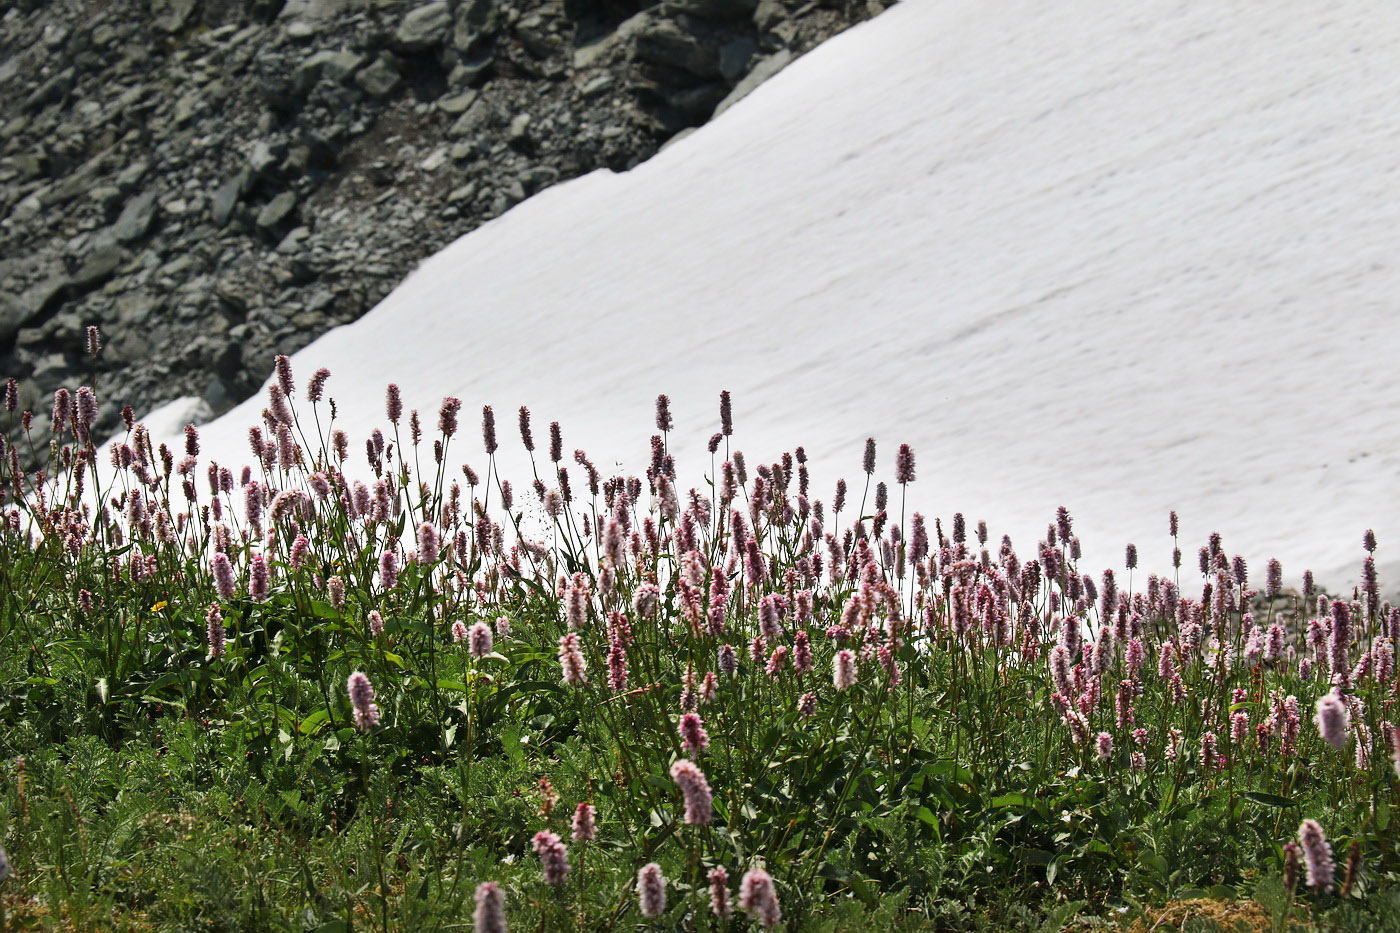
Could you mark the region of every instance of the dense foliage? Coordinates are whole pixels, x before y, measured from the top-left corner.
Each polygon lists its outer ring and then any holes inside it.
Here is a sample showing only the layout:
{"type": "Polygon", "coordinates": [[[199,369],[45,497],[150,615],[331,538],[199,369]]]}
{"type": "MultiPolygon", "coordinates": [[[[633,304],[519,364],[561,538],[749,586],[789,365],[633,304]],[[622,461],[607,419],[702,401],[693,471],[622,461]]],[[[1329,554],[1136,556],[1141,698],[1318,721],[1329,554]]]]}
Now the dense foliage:
{"type": "Polygon", "coordinates": [[[652,460],[644,477],[603,477],[582,450],[566,457],[558,424],[537,451],[527,410],[517,420],[535,475],[516,488],[495,472],[495,416],[485,408],[478,472],[461,462],[457,399],[444,399],[433,430],[389,389],[385,424],[366,440],[339,431],[322,370],[300,395],[283,358],[245,468],[201,461],[196,428],[172,451],[129,418],[127,435],[100,449],[87,432],[98,401],[91,388],[59,393],[47,425],[11,408],[2,465],[5,525],[0,538],[0,831],[13,875],[0,886],[12,920],[222,929],[496,928],[500,908],[511,928],[854,929],[1132,923],[1169,900],[1251,898],[1269,924],[1365,929],[1400,922],[1395,700],[1400,611],[1380,602],[1366,536],[1367,585],[1350,599],[1281,590],[1276,565],[1256,593],[1247,567],[1214,537],[1169,579],[1125,569],[1088,575],[1064,509],[1029,553],[989,540],[986,528],[904,514],[915,454],[902,446],[888,488],[868,442],[858,489],[816,499],[802,449],[751,466],[736,448],[726,393],[708,470],[688,489],[669,452],[670,412],[659,398],[652,460]]]}

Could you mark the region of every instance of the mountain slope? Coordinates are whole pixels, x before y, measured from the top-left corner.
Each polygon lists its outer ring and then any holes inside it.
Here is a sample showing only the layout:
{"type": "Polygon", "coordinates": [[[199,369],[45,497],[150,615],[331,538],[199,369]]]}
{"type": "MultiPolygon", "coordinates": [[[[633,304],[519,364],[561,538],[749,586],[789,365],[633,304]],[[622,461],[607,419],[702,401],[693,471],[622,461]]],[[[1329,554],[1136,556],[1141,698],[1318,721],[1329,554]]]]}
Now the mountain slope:
{"type": "MultiPolygon", "coordinates": [[[[707,126],[624,175],[597,173],[545,191],[433,256],[365,318],[329,333],[293,357],[299,377],[329,365],[330,388],[355,444],[382,418],[383,384],[394,380],[425,414],[446,394],[496,406],[503,425],[519,403],[564,426],[566,449],[584,446],[597,461],[643,466],[655,393],[673,397],[683,483],[698,483],[720,388],[734,392],[738,446],[754,461],[805,443],[821,499],[838,473],[854,481],[865,436],[881,441],[883,478],[889,478],[894,443],[911,442],[920,459],[910,507],[946,517],[958,508],[1029,551],[1058,504],[1071,508],[1092,564],[1121,566],[1123,543],[1137,542],[1147,569],[1163,570],[1170,553],[1166,511],[1178,509],[1191,573],[1195,544],[1215,530],[1256,566],[1277,555],[1292,579],[1309,565],[1332,587],[1355,579],[1363,529],[1377,529],[1383,578],[1394,588],[1399,530],[1399,351],[1400,126],[1396,116],[1400,11],[1358,3],[1294,3],[1285,16],[1260,9],[1153,2],[1102,8],[1095,18],[1038,3],[908,2],[822,45],[707,126]]],[[[254,399],[204,429],[205,447],[239,462],[263,401],[254,399]]],[[[479,442],[469,436],[450,457],[482,465],[479,442]]]]}

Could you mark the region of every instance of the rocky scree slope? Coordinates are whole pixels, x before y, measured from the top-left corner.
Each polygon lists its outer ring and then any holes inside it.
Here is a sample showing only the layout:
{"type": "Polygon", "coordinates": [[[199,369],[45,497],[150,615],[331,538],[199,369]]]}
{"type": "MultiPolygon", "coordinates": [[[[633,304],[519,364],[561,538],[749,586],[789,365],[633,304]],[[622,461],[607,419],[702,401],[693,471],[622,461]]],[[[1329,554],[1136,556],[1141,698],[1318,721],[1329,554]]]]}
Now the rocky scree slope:
{"type": "Polygon", "coordinates": [[[666,140],[705,121],[801,53],[858,20],[877,14],[888,0],[673,0],[653,6],[630,0],[157,0],[14,0],[0,4],[0,374],[20,378],[26,406],[42,411],[47,394],[88,377],[82,326],[99,323],[108,339],[100,365],[101,427],[115,427],[119,401],[143,410],[180,395],[201,395],[216,415],[256,390],[277,353],[289,353],[368,310],[425,256],[547,186],[603,167],[624,171],[653,154],[666,140]]]}

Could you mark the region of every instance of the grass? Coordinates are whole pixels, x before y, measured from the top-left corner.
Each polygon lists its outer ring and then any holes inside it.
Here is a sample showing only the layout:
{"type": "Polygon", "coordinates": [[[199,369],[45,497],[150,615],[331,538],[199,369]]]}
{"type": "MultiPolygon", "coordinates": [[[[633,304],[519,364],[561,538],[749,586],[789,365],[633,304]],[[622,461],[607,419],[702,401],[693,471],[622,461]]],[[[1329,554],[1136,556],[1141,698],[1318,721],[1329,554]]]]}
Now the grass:
{"type": "Polygon", "coordinates": [[[1271,569],[1260,594],[1217,536],[1170,578],[1081,567],[1071,517],[1061,509],[1044,540],[1022,554],[954,515],[945,524],[905,510],[915,455],[904,447],[884,482],[869,444],[860,496],[817,497],[800,448],[751,467],[734,445],[726,395],[709,465],[689,475],[669,458],[671,420],[663,396],[647,475],[602,477],[582,451],[566,458],[557,431],[537,451],[526,411],[517,419],[534,468],[515,488],[495,471],[495,415],[483,410],[483,447],[464,441],[457,399],[445,400],[433,427],[391,405],[374,438],[344,437],[320,373],[301,399],[284,359],[247,467],[222,468],[199,459],[197,430],[171,451],[134,423],[107,453],[90,436],[97,396],[61,392],[48,426],[11,407],[0,480],[8,520],[0,539],[0,834],[13,872],[0,886],[8,927],[92,929],[489,929],[493,918],[473,899],[483,882],[497,883],[511,929],[1133,929],[1355,930],[1400,927],[1400,845],[1390,823],[1397,796],[1394,647],[1400,613],[1378,600],[1374,573],[1352,599],[1279,591],[1271,569]],[[1336,862],[1333,874],[1295,848],[1301,821],[1320,823],[1336,862]],[[567,850],[568,876],[546,878],[540,833],[556,833],[567,850]],[[654,862],[665,878],[665,905],[638,897],[638,871],[654,862]],[[1326,696],[1339,725],[1314,723],[1315,704],[1326,696]],[[596,808],[596,834],[577,828],[579,805],[596,808]],[[358,672],[374,693],[353,703],[347,683],[358,672]],[[716,915],[716,869],[731,912],[716,915]]]}

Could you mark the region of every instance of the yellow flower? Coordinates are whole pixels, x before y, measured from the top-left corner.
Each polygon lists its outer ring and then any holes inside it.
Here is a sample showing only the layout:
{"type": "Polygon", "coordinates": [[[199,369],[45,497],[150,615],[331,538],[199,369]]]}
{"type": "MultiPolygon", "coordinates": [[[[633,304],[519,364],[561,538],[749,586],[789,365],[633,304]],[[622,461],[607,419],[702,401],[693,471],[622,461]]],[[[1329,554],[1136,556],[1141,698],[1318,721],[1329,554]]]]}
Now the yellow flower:
{"type": "Polygon", "coordinates": [[[167,607],[168,603],[167,601],[162,600],[153,605],[150,610],[152,612],[159,612],[167,607]]]}

